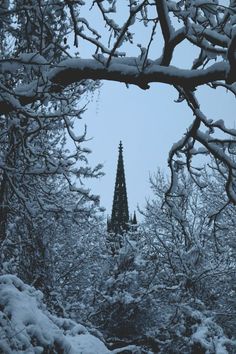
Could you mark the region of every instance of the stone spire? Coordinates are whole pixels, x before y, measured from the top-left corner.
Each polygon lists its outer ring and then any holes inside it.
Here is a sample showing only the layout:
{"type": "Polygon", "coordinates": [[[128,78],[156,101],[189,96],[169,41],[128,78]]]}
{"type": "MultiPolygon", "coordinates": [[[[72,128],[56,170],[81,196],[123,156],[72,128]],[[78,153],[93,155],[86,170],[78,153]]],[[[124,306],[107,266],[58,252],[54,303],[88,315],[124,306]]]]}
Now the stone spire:
{"type": "Polygon", "coordinates": [[[117,234],[121,234],[128,230],[129,217],[128,206],[127,194],[126,189],[125,176],[123,158],[123,148],[122,143],[120,140],[119,148],[119,152],[117,168],[115,187],[114,194],[112,211],[112,215],[110,220],[108,223],[108,232],[117,234]]]}

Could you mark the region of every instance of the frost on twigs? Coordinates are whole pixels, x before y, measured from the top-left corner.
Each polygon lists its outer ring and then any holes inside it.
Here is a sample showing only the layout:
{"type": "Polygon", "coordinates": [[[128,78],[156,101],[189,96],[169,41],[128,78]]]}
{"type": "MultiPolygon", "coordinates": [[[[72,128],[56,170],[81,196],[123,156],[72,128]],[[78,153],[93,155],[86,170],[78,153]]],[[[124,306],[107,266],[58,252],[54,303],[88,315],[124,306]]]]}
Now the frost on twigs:
{"type": "Polygon", "coordinates": [[[178,184],[178,177],[179,171],[186,170],[198,186],[203,189],[207,186],[201,177],[203,169],[201,165],[201,160],[197,160],[198,156],[209,157],[214,160],[215,168],[224,178],[223,179],[228,202],[236,205],[236,162],[235,158],[236,152],[236,130],[227,128],[223,120],[219,120],[215,121],[206,117],[201,110],[199,103],[196,98],[196,94],[190,91],[182,90],[178,87],[179,95],[178,102],[185,100],[188,104],[192,111],[194,116],[194,121],[188,129],[183,138],[173,145],[170,151],[168,161],[171,172],[171,181],[167,196],[174,194],[178,184]]]}
{"type": "MultiPolygon", "coordinates": [[[[19,113],[30,118],[43,109],[45,114],[60,101],[67,107],[74,103],[94,81],[106,80],[135,85],[142,89],[149,89],[151,83],[164,83],[175,87],[179,95],[178,103],[186,102],[192,112],[194,121],[184,137],[170,150],[169,163],[172,174],[180,168],[179,155],[181,155],[181,168],[186,167],[197,182],[200,171],[193,163],[194,158],[200,154],[210,155],[224,167],[225,185],[229,201],[235,203],[235,166],[233,160],[234,149],[231,140],[236,139],[233,130],[214,124],[214,120],[203,119],[203,113],[199,114],[200,104],[197,100],[199,87],[206,85],[212,88],[224,87],[235,96],[236,68],[235,47],[236,49],[235,23],[236,9],[234,1],[215,1],[211,0],[197,1],[177,1],[163,0],[151,2],[147,0],[118,2],[114,0],[76,1],[38,1],[34,0],[25,7],[24,2],[4,2],[0,15],[2,23],[2,52],[0,60],[1,91],[0,100],[0,114],[5,115],[19,113]],[[190,47],[194,46],[193,57],[189,62],[187,68],[175,67],[176,51],[184,42],[190,47]],[[218,137],[217,132],[223,132],[224,138],[218,137]],[[75,46],[79,53],[74,54],[75,46]],[[75,88],[79,86],[81,90],[75,88]]],[[[73,114],[63,109],[55,111],[62,116],[73,114]]]]}

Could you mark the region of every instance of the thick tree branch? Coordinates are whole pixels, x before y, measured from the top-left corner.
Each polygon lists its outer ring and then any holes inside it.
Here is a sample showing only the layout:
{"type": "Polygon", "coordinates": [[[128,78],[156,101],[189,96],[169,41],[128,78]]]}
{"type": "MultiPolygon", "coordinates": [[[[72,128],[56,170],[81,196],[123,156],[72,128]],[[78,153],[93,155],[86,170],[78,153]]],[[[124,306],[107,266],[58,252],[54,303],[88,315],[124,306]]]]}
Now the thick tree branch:
{"type": "Polygon", "coordinates": [[[155,2],[159,20],[161,27],[162,33],[165,43],[168,43],[172,35],[173,29],[172,25],[171,24],[168,12],[167,1],[165,0],[156,0],[155,2]]]}
{"type": "Polygon", "coordinates": [[[175,47],[183,41],[186,37],[186,30],[184,27],[177,31],[176,31],[174,35],[170,40],[164,47],[161,64],[164,66],[168,66],[171,62],[173,55],[175,47]]]}
{"type": "Polygon", "coordinates": [[[217,63],[206,69],[198,70],[193,70],[179,69],[172,66],[164,67],[148,60],[147,67],[142,71],[142,63],[140,63],[134,58],[125,58],[119,59],[113,58],[108,69],[106,66],[106,61],[104,57],[104,64],[95,59],[68,59],[61,62],[57,67],[50,70],[44,74],[44,78],[39,82],[32,82],[27,85],[19,85],[14,92],[14,96],[10,97],[9,93],[2,92],[0,98],[0,114],[5,114],[19,109],[20,105],[26,105],[39,100],[43,100],[47,93],[59,92],[69,85],[80,82],[82,80],[104,80],[115,81],[128,84],[133,84],[143,89],[148,89],[150,83],[164,83],[172,85],[177,85],[188,88],[192,88],[218,80],[224,80],[229,69],[229,65],[225,62],[217,63]]]}
{"type": "Polygon", "coordinates": [[[235,82],[236,78],[236,30],[234,27],[234,29],[231,41],[229,45],[228,52],[228,59],[230,67],[230,69],[227,76],[226,82],[227,84],[231,84],[235,82]]]}

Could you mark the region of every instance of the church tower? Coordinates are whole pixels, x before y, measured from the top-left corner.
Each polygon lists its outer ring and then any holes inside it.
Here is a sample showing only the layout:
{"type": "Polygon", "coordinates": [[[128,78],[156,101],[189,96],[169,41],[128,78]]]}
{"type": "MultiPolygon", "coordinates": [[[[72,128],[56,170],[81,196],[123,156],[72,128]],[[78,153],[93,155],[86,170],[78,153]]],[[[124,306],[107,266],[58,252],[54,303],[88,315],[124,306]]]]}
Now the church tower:
{"type": "Polygon", "coordinates": [[[113,200],[112,213],[111,218],[108,222],[108,233],[121,234],[128,230],[129,217],[128,204],[126,188],[125,175],[123,157],[123,148],[122,143],[120,140],[119,148],[119,152],[117,168],[115,187],[113,200]]]}

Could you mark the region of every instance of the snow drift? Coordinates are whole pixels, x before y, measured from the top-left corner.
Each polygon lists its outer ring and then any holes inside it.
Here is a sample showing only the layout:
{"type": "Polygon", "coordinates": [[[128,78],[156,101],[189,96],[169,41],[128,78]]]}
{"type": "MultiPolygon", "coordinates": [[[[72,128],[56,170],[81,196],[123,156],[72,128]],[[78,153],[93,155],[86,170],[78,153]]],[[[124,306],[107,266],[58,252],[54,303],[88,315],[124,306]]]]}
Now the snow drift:
{"type": "Polygon", "coordinates": [[[42,353],[95,354],[103,354],[110,353],[101,340],[90,334],[88,330],[83,326],[69,319],[55,317],[46,309],[46,305],[43,302],[43,294],[32,287],[25,284],[18,278],[12,275],[4,275],[0,277],[0,353],[8,354],[21,353],[33,353],[37,354],[42,353]]]}

